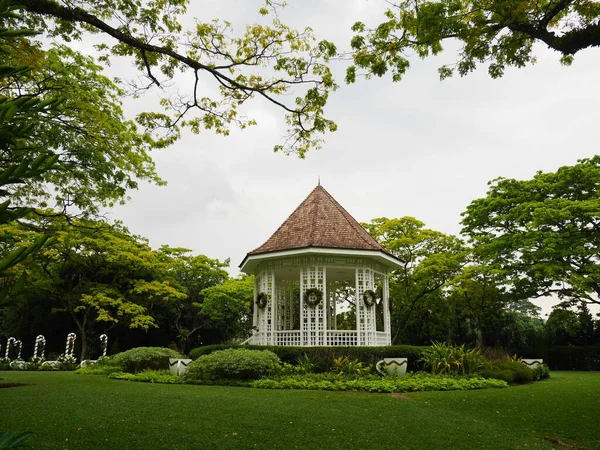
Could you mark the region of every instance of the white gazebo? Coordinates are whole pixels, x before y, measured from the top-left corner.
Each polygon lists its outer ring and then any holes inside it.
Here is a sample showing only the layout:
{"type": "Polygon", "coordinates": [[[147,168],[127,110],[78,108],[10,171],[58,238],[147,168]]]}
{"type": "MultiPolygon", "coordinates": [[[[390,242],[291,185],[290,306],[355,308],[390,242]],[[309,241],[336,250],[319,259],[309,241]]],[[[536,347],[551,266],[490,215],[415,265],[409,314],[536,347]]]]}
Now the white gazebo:
{"type": "Polygon", "coordinates": [[[268,240],[263,245],[248,253],[240,265],[242,272],[255,275],[253,335],[247,342],[253,344],[283,346],[385,346],[391,343],[390,330],[388,273],[402,265],[401,261],[387,251],[319,184],[268,240]]]}

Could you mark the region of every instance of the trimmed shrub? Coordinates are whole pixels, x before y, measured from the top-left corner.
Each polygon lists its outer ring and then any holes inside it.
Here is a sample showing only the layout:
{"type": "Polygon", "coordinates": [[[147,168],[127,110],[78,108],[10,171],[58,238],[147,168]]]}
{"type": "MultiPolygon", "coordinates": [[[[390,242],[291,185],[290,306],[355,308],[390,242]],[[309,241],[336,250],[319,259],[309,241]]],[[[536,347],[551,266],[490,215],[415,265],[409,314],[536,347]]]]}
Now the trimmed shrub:
{"type": "Polygon", "coordinates": [[[558,346],[549,349],[544,356],[544,360],[552,370],[588,370],[586,371],[600,370],[600,346],[558,346]]]}
{"type": "Polygon", "coordinates": [[[233,349],[217,351],[210,354],[201,356],[189,365],[186,377],[190,379],[201,379],[214,380],[218,379],[241,380],[252,380],[275,374],[280,370],[280,361],[276,354],[270,351],[266,351],[242,349],[233,349]]]}
{"type": "Polygon", "coordinates": [[[181,358],[184,356],[173,350],[167,348],[151,347],[138,347],[107,358],[107,360],[102,362],[103,365],[117,366],[121,367],[124,372],[135,373],[147,370],[156,370],[167,369],[169,366],[169,358],[181,358]]]}
{"type": "Polygon", "coordinates": [[[253,350],[268,350],[274,353],[285,363],[297,365],[306,355],[315,366],[314,370],[318,372],[327,372],[333,368],[333,360],[345,357],[362,362],[364,366],[373,366],[382,358],[403,357],[408,358],[408,371],[416,372],[423,369],[422,363],[418,362],[423,351],[429,347],[421,346],[410,346],[406,345],[378,347],[294,347],[282,346],[230,345],[221,344],[199,347],[190,351],[189,357],[194,360],[203,355],[230,348],[241,348],[253,350]]]}
{"type": "Polygon", "coordinates": [[[523,384],[531,382],[534,380],[534,371],[530,368],[517,361],[506,360],[495,361],[491,361],[487,363],[485,368],[479,371],[480,374],[486,378],[493,378],[503,380],[512,383],[523,384]]]}

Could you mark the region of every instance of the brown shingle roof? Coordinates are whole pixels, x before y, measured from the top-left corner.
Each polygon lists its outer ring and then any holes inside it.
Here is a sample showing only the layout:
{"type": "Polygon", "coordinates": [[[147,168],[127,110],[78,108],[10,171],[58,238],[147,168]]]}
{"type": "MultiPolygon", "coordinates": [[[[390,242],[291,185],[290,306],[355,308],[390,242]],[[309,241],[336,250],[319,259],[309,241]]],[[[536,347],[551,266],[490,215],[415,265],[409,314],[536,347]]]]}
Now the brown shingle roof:
{"type": "Polygon", "coordinates": [[[378,250],[389,254],[323,187],[318,185],[264,244],[247,254],[252,255],[285,250],[312,247],[369,250],[378,250]]]}

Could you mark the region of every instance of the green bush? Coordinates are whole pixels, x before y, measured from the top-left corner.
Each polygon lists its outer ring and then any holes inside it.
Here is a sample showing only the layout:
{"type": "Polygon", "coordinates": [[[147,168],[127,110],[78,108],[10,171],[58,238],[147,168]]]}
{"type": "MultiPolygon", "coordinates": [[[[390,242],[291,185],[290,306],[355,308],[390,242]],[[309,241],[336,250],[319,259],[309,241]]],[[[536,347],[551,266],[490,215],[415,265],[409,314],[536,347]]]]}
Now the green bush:
{"type": "Polygon", "coordinates": [[[422,352],[428,347],[403,345],[397,346],[373,347],[294,347],[282,346],[230,345],[221,344],[199,347],[190,351],[189,357],[194,360],[203,355],[230,348],[243,348],[253,350],[269,350],[276,354],[283,362],[294,365],[298,365],[302,358],[308,357],[314,365],[314,371],[321,372],[330,371],[333,367],[333,360],[345,357],[358,360],[365,366],[373,366],[382,358],[403,357],[408,358],[407,370],[412,373],[423,369],[422,363],[419,362],[422,352]]]}
{"type": "Polygon", "coordinates": [[[580,370],[595,371],[600,370],[600,346],[559,346],[548,349],[544,356],[544,360],[552,370],[580,370]]]}
{"type": "Polygon", "coordinates": [[[169,368],[169,358],[183,358],[181,354],[173,350],[167,348],[151,347],[138,347],[107,358],[107,360],[102,362],[101,365],[114,366],[119,366],[124,372],[135,373],[147,370],[159,370],[169,368]]]}
{"type": "Polygon", "coordinates": [[[486,378],[493,378],[503,380],[509,383],[524,384],[534,381],[534,372],[532,369],[517,361],[507,360],[497,360],[495,361],[489,361],[479,373],[486,378]]]}
{"type": "Polygon", "coordinates": [[[242,349],[234,349],[230,349],[217,351],[210,354],[201,356],[190,364],[188,368],[187,378],[200,380],[202,379],[215,380],[219,379],[240,380],[250,380],[272,375],[276,373],[280,370],[280,361],[276,354],[270,351],[266,351],[242,349]]]}

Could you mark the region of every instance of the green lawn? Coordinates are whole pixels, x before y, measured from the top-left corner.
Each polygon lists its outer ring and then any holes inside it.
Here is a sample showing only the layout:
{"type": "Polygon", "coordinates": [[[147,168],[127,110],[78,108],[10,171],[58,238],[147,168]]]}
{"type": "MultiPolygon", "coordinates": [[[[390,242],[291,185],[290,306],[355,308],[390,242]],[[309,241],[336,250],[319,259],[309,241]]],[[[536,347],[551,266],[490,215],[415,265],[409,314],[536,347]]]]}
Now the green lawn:
{"type": "Polygon", "coordinates": [[[305,448],[310,449],[505,449],[554,448],[544,437],[557,437],[568,444],[600,449],[600,372],[553,372],[550,380],[524,386],[480,391],[412,393],[400,399],[391,395],[344,392],[264,390],[231,387],[149,384],[110,380],[105,377],[46,372],[0,372],[3,382],[28,383],[27,386],[0,389],[0,430],[5,431],[34,431],[34,436],[28,441],[29,448],[44,449],[279,449],[305,448]]]}

